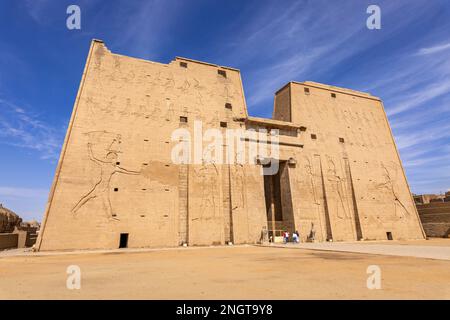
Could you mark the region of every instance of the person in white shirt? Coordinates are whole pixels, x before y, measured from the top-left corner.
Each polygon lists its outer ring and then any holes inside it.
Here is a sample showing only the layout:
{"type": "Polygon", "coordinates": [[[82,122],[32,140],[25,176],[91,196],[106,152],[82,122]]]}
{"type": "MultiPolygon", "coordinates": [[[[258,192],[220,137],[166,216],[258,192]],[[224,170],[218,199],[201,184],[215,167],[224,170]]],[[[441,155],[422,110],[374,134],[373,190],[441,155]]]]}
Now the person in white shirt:
{"type": "Polygon", "coordinates": [[[298,243],[299,242],[298,235],[295,231],[293,234],[293,241],[294,243],[298,243]]]}
{"type": "Polygon", "coordinates": [[[287,230],[284,235],[285,237],[285,243],[288,243],[289,241],[289,233],[287,230]]]}

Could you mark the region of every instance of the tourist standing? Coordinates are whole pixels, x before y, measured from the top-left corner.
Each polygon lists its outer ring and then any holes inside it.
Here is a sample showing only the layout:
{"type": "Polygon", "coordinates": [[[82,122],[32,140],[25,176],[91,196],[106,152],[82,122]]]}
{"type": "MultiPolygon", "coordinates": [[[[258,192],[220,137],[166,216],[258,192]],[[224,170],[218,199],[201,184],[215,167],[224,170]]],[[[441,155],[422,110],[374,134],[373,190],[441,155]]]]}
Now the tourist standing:
{"type": "Polygon", "coordinates": [[[298,231],[296,230],[293,235],[293,238],[295,243],[299,243],[300,241],[300,236],[298,231]]]}
{"type": "Polygon", "coordinates": [[[293,241],[294,243],[298,243],[299,242],[298,237],[297,231],[293,233],[293,241]]]}
{"type": "Polygon", "coordinates": [[[284,239],[285,239],[284,243],[288,243],[289,241],[289,232],[287,231],[285,231],[284,235],[284,239]]]}

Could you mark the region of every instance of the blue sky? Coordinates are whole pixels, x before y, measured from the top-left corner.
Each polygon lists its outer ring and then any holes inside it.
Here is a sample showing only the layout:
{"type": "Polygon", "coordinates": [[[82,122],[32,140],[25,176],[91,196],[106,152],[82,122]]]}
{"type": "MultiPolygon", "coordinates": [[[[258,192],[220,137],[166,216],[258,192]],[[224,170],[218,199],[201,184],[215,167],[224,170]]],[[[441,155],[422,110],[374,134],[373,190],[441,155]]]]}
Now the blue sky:
{"type": "Polygon", "coordinates": [[[91,39],[102,39],[112,52],[167,63],[177,55],[241,69],[249,112],[253,116],[271,117],[274,92],[289,80],[310,80],[369,92],[383,99],[412,190],[416,193],[431,193],[449,190],[450,182],[450,2],[446,0],[399,0],[393,1],[339,0],[256,1],[182,0],[139,1],[135,0],[86,1],[42,0],[2,0],[0,5],[0,202],[27,219],[41,219],[51,184],[91,39]],[[382,30],[370,30],[366,28],[367,8],[371,4],[379,4],[382,14],[382,30]],[[81,7],[81,30],[67,30],[66,25],[66,9],[72,3],[81,7]]]}

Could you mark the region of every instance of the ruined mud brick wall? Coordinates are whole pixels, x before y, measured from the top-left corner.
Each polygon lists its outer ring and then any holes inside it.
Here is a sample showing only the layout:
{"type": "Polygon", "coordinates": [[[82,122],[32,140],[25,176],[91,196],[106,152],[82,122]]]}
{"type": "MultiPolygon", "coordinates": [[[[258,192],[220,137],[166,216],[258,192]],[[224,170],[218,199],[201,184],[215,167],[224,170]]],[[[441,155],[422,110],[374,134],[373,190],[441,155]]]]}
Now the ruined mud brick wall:
{"type": "Polygon", "coordinates": [[[450,237],[450,202],[434,202],[426,204],[418,204],[417,207],[423,227],[427,236],[430,237],[450,237]]]}
{"type": "Polygon", "coordinates": [[[14,233],[0,233],[0,250],[11,249],[16,248],[18,247],[18,243],[19,235],[14,233]]]}
{"type": "Polygon", "coordinates": [[[1,204],[0,205],[0,233],[10,233],[14,231],[15,227],[19,226],[22,221],[22,219],[16,214],[12,211],[6,208],[1,204]]]}
{"type": "Polygon", "coordinates": [[[150,247],[177,246],[184,243],[195,245],[254,243],[260,241],[262,230],[269,228],[265,194],[265,184],[261,165],[249,163],[240,165],[218,164],[173,164],[171,157],[172,148],[180,141],[172,141],[171,135],[177,128],[185,128],[194,136],[194,121],[201,121],[204,130],[211,128],[223,130],[222,122],[229,129],[247,129],[260,128],[280,130],[280,160],[283,164],[280,174],[280,192],[283,221],[277,224],[291,232],[299,230],[303,241],[314,226],[317,240],[386,239],[386,232],[391,232],[395,239],[423,238],[423,233],[380,99],[367,94],[311,83],[290,83],[275,96],[274,120],[248,116],[239,70],[178,57],[167,65],[111,53],[101,41],[93,41],[90,50],[51,191],[37,246],[41,250],[88,249],[118,248],[121,234],[128,234],[128,247],[150,247]],[[306,96],[303,89],[310,86],[310,93],[306,96]],[[332,99],[330,93],[338,94],[332,99]]]}

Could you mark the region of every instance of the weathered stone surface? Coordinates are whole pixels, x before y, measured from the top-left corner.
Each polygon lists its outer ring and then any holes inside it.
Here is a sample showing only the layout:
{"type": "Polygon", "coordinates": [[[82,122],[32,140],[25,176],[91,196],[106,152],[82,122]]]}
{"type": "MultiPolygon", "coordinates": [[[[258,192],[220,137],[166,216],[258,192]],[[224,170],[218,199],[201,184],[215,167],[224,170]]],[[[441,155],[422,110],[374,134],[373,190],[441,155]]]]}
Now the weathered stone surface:
{"type": "Polygon", "coordinates": [[[417,208],[425,231],[428,237],[442,237],[446,238],[450,237],[450,202],[432,202],[425,204],[417,204],[417,208]]]}
{"type": "Polygon", "coordinates": [[[9,233],[13,232],[16,226],[19,226],[22,221],[22,219],[16,214],[12,211],[6,208],[1,204],[0,205],[0,233],[9,233]]]}
{"type": "MultiPolygon", "coordinates": [[[[366,93],[309,82],[290,82],[275,94],[274,120],[248,116],[239,70],[178,57],[168,65],[112,54],[101,41],[93,41],[90,50],[51,191],[37,246],[40,250],[115,248],[121,243],[133,247],[177,246],[182,244],[201,245],[260,242],[263,229],[278,238],[282,231],[299,231],[301,241],[305,241],[315,225],[315,241],[349,241],[363,239],[421,239],[424,235],[381,100],[366,93]],[[279,130],[280,153],[268,157],[280,162],[280,170],[273,176],[261,176],[266,157],[254,157],[243,164],[198,163],[178,164],[172,161],[171,152],[181,142],[170,139],[175,130],[186,128],[193,140],[196,133],[194,121],[201,121],[203,130],[242,129],[248,135],[252,129],[279,130]]],[[[248,159],[251,143],[264,141],[266,134],[249,138],[244,150],[230,154],[236,159],[243,151],[248,159]]],[[[202,141],[204,150],[210,141],[202,141]]]]}

